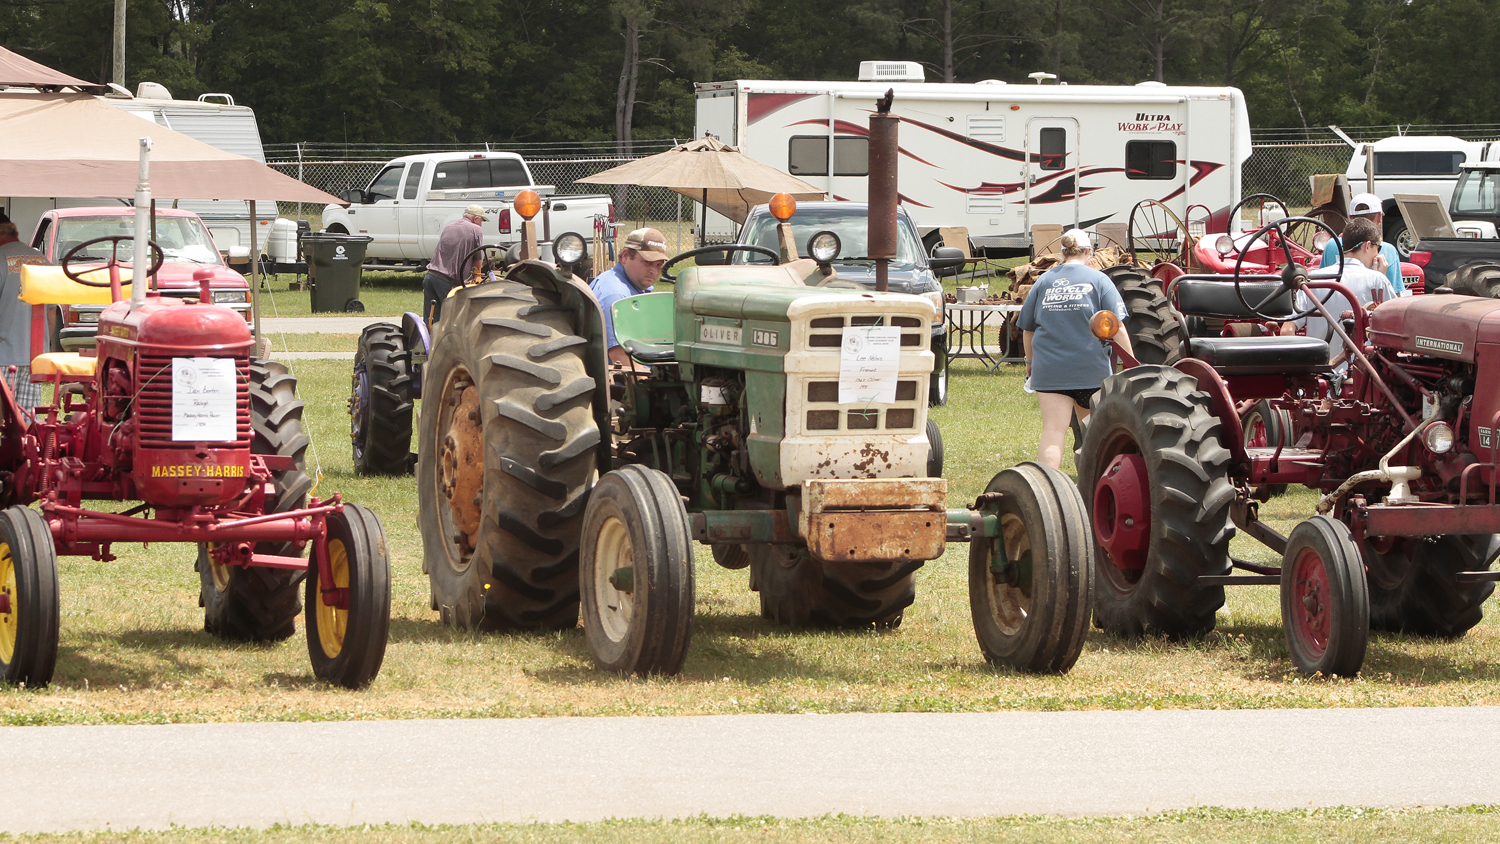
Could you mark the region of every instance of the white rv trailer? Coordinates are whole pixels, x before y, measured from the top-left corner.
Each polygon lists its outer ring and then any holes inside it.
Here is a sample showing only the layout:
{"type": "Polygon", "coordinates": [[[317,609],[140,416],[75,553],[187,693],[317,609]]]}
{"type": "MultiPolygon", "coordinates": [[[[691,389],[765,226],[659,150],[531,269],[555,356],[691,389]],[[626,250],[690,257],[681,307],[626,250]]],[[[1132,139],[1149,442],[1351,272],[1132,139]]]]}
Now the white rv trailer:
{"type": "MultiPolygon", "coordinates": [[[[1141,200],[1159,199],[1182,218],[1193,204],[1221,212],[1240,199],[1242,165],[1252,152],[1245,98],[1237,88],[1183,87],[1150,82],[1132,86],[1009,84],[995,80],[969,84],[923,83],[920,63],[863,62],[860,82],[741,80],[696,84],[696,134],[711,133],[755,158],[826,189],[834,199],[865,201],[868,117],[887,90],[894,90],[893,112],[900,117],[898,194],[926,237],[945,226],[966,226],[975,245],[1001,252],[1028,250],[1033,225],[1091,226],[1104,221],[1126,224],[1132,208],[1141,200]],[[834,167],[828,167],[830,143],[834,167]]],[[[709,236],[731,233],[733,223],[710,214],[709,236]]]]}

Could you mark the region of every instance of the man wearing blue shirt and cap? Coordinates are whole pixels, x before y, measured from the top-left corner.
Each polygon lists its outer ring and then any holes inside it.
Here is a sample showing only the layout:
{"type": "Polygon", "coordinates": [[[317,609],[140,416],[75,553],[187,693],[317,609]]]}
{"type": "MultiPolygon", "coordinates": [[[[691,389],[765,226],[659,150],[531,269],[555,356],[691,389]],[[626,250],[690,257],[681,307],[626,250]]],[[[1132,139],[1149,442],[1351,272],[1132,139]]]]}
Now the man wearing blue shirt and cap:
{"type": "MultiPolygon", "coordinates": [[[[1398,252],[1392,244],[1382,241],[1379,246],[1379,254],[1369,268],[1385,274],[1397,296],[1403,294],[1404,286],[1400,271],[1400,260],[1398,252]]],[[[1372,221],[1378,231],[1383,231],[1383,208],[1380,198],[1372,193],[1362,193],[1353,197],[1350,206],[1350,220],[1365,219],[1372,221]]],[[[1324,248],[1320,268],[1338,265],[1341,253],[1339,238],[1333,238],[1324,248]]]]}
{"type": "Polygon", "coordinates": [[[653,228],[642,228],[628,233],[621,250],[618,263],[595,278],[589,285],[602,306],[605,324],[607,353],[610,363],[617,366],[629,366],[629,356],[619,344],[614,331],[611,306],[619,300],[642,293],[651,292],[661,273],[668,256],[664,237],[661,232],[653,228]]]}

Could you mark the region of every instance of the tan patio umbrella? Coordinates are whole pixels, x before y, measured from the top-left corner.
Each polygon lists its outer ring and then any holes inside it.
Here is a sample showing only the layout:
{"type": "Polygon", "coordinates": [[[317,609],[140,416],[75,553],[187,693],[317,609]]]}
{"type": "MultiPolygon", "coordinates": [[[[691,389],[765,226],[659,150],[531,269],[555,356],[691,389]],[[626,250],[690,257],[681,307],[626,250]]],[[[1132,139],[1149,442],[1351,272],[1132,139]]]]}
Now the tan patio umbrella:
{"type": "Polygon", "coordinates": [[[800,179],[741,153],[738,149],[710,136],[681,144],[667,151],[621,165],[594,175],[576,179],[578,183],[664,187],[697,201],[738,223],[744,222],[751,207],[767,203],[775,193],[785,192],[802,201],[823,199],[824,191],[800,179]]]}

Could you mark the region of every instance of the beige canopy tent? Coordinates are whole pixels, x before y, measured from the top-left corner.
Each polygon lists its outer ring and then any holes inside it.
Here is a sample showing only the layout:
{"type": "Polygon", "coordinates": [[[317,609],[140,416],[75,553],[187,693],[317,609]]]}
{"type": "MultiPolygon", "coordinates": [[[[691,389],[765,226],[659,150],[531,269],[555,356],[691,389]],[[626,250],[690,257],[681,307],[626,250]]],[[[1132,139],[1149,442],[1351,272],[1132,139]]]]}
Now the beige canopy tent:
{"type": "Polygon", "coordinates": [[[216,149],[182,134],[145,121],[89,94],[0,91],[0,196],[27,197],[122,198],[134,195],[137,178],[138,138],[152,137],[151,186],[153,195],[162,199],[245,200],[252,197],[321,204],[343,201],[246,157],[216,149]]]}
{"type": "Polygon", "coordinates": [[[67,75],[6,49],[0,46],[0,87],[12,86],[29,87],[44,91],[57,90],[70,87],[79,90],[104,90],[107,86],[100,84],[87,82],[67,75]]]}
{"type": "Polygon", "coordinates": [[[744,222],[751,207],[767,203],[774,194],[784,192],[801,201],[822,200],[824,191],[800,179],[750,157],[712,137],[706,137],[679,145],[669,150],[578,179],[577,183],[654,186],[667,188],[699,202],[739,224],[744,222]]]}

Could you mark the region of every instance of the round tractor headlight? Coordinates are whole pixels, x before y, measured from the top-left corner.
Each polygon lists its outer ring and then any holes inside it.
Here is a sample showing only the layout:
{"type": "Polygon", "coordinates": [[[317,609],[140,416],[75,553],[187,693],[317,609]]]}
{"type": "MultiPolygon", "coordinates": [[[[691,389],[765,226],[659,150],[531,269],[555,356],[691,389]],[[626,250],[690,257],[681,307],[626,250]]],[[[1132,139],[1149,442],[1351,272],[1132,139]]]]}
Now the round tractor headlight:
{"type": "Polygon", "coordinates": [[[1229,234],[1219,235],[1215,242],[1215,250],[1221,256],[1227,256],[1234,252],[1235,249],[1233,239],[1229,234]]]}
{"type": "Polygon", "coordinates": [[[1453,448],[1454,442],[1454,436],[1452,428],[1446,422],[1434,422],[1428,426],[1423,436],[1424,443],[1430,452],[1437,454],[1445,454],[1453,448]]]}
{"type": "Polygon", "coordinates": [[[819,263],[828,263],[838,257],[841,249],[841,242],[839,238],[834,232],[825,230],[815,234],[808,240],[807,249],[810,256],[819,263]]]}
{"type": "Polygon", "coordinates": [[[1315,234],[1313,240],[1313,244],[1319,251],[1323,250],[1332,238],[1328,232],[1320,229],[1315,234]]]}
{"type": "Polygon", "coordinates": [[[559,263],[572,264],[577,263],[586,256],[586,244],[581,235],[573,232],[568,232],[556,238],[553,244],[553,254],[559,263]]]}

